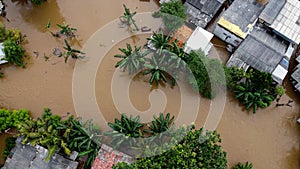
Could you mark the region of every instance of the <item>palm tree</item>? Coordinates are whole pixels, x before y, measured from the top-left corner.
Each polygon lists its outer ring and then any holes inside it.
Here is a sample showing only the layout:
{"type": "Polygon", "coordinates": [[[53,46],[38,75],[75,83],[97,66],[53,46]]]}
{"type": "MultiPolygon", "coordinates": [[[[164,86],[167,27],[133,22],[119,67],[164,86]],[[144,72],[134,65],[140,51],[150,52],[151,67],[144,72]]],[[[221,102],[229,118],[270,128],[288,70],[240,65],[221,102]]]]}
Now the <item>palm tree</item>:
{"type": "Polygon", "coordinates": [[[131,13],[129,7],[128,9],[124,3],[123,6],[125,11],[123,15],[123,16],[120,17],[121,22],[127,24],[125,25],[131,26],[133,24],[135,28],[135,30],[137,30],[138,32],[139,29],[135,22],[135,20],[133,18],[134,15],[136,15],[136,12],[131,13]]]}
{"type": "MultiPolygon", "coordinates": [[[[65,64],[70,56],[74,59],[82,58],[86,57],[84,55],[86,53],[84,53],[79,50],[73,49],[69,44],[67,40],[66,39],[64,40],[66,47],[64,47],[65,51],[66,49],[67,51],[65,58],[65,64]],[[79,55],[79,54],[83,54],[83,55],[79,55]]],[[[59,57],[61,57],[60,55],[59,57]]]]}
{"type": "Polygon", "coordinates": [[[146,39],[148,40],[152,43],[153,43],[155,48],[160,52],[164,49],[168,49],[173,46],[169,43],[170,41],[170,37],[168,36],[164,36],[164,34],[163,33],[159,33],[159,34],[155,32],[153,32],[153,35],[149,38],[146,39]]]}
{"type": "Polygon", "coordinates": [[[252,169],[253,168],[253,164],[252,163],[246,162],[245,164],[239,163],[232,168],[234,169],[252,169]]]}
{"type": "Polygon", "coordinates": [[[139,70],[142,69],[145,62],[145,58],[144,57],[149,54],[149,51],[147,50],[144,52],[141,51],[141,47],[134,47],[134,51],[133,52],[132,48],[130,44],[127,44],[127,49],[125,48],[119,48],[119,50],[124,54],[118,54],[113,57],[120,58],[122,58],[122,60],[116,63],[115,67],[123,68],[123,70],[124,72],[127,68],[129,71],[129,75],[131,75],[135,73],[139,70]]]}
{"type": "Polygon", "coordinates": [[[71,26],[67,24],[62,25],[58,24],[57,25],[61,30],[56,34],[65,35],[67,37],[68,37],[72,38],[76,36],[75,33],[77,30],[76,28],[69,27],[71,26]]]}

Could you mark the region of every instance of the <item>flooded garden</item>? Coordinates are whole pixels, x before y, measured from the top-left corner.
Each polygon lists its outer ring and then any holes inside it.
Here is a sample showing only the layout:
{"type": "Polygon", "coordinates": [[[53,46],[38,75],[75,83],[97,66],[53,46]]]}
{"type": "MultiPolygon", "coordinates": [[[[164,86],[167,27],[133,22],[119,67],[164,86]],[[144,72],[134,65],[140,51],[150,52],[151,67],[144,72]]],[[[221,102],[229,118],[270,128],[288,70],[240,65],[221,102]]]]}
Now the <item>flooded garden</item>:
{"type": "MultiPolygon", "coordinates": [[[[134,1],[130,0],[118,1],[90,0],[86,1],[78,0],[47,0],[38,7],[25,0],[5,0],[7,15],[0,20],[6,28],[17,28],[26,36],[26,40],[23,44],[27,56],[24,60],[26,64],[24,68],[8,64],[1,65],[0,70],[4,75],[0,80],[0,107],[11,110],[24,109],[29,110],[31,116],[35,118],[41,117],[44,108],[50,108],[52,113],[65,117],[72,115],[81,117],[86,120],[91,118],[102,129],[107,126],[107,122],[113,123],[115,119],[120,117],[120,110],[114,101],[118,99],[126,111],[131,109],[122,104],[122,100],[114,97],[121,97],[123,83],[114,82],[116,76],[124,77],[123,70],[114,68],[119,59],[113,56],[120,54],[119,48],[126,48],[126,43],[132,46],[144,46],[154,30],[129,37],[118,41],[107,34],[93,41],[97,31],[103,29],[124,14],[123,4],[140,14],[159,10],[159,4],[157,0],[141,1],[134,1]],[[82,66],[98,53],[100,56],[102,46],[105,51],[101,64],[96,65],[94,81],[89,86],[85,76],[76,80],[80,82],[74,87],[76,71],[88,69],[82,66]],[[77,29],[75,38],[67,42],[60,38],[53,37],[52,33],[60,30],[56,25],[65,23],[77,29]],[[81,60],[72,59],[72,54],[67,61],[62,57],[57,57],[57,52],[63,51],[66,45],[85,53],[87,57],[81,60]],[[94,96],[90,98],[83,96],[79,99],[74,99],[76,92],[86,93],[94,91],[94,96]],[[94,52],[85,51],[87,44],[92,43],[97,43],[94,52]],[[112,83],[116,83],[115,89],[119,89],[119,95],[112,96],[112,83]],[[93,100],[98,107],[92,108],[90,104],[93,100]],[[97,118],[103,118],[105,123],[97,122],[97,118]],[[103,115],[94,113],[99,109],[103,115]],[[106,49],[106,44],[113,46],[106,49]],[[55,53],[53,49],[60,49],[55,53]]],[[[299,168],[300,151],[299,153],[300,129],[297,120],[300,115],[300,95],[294,91],[287,77],[284,85],[286,92],[280,99],[278,103],[287,103],[292,100],[291,106],[277,106],[274,100],[268,108],[260,109],[254,114],[242,105],[229,90],[223,92],[220,97],[224,99],[217,97],[212,100],[205,98],[194,92],[191,87],[181,88],[187,84],[173,86],[168,83],[163,85],[149,84],[149,76],[137,75],[131,76],[132,80],[128,86],[124,85],[124,91],[128,89],[128,99],[125,103],[130,102],[140,114],[142,122],[149,122],[153,115],[159,115],[160,112],[169,113],[176,118],[188,116],[196,117],[191,119],[197,128],[205,127],[207,129],[217,130],[222,139],[221,146],[227,154],[228,166],[232,167],[239,162],[251,162],[258,169],[294,169],[299,168]],[[191,103],[187,103],[185,114],[181,114],[181,109],[183,99],[182,95],[190,95],[193,99],[191,103]],[[210,110],[219,107],[222,111],[221,115],[214,115],[210,110]],[[198,112],[190,112],[194,110],[192,103],[196,102],[199,106],[198,112]]],[[[211,52],[224,63],[228,60],[230,54],[226,51],[224,43],[215,36],[212,41],[213,46],[211,52]]],[[[5,138],[11,134],[1,133],[0,138],[0,151],[2,152],[5,146],[5,138]]],[[[144,21],[137,19],[136,24],[140,26],[147,26],[144,21]]],[[[110,34],[118,34],[112,28],[110,34]]],[[[2,158],[0,164],[5,163],[2,158]]]]}

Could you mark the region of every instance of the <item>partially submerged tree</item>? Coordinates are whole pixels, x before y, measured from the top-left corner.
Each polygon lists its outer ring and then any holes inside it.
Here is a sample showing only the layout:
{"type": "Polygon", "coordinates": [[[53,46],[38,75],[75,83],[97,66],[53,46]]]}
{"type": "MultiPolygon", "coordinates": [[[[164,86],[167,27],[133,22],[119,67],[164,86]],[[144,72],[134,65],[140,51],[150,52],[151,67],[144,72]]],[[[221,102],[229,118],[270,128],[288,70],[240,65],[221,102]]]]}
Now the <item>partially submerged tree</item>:
{"type": "Polygon", "coordinates": [[[124,3],[123,5],[124,9],[125,10],[122,17],[121,15],[120,17],[120,21],[125,24],[129,26],[134,25],[136,31],[140,30],[138,29],[140,28],[136,25],[136,21],[133,18],[135,14],[136,16],[136,12],[132,12],[131,14],[129,7],[128,9],[127,7],[124,3]]]}

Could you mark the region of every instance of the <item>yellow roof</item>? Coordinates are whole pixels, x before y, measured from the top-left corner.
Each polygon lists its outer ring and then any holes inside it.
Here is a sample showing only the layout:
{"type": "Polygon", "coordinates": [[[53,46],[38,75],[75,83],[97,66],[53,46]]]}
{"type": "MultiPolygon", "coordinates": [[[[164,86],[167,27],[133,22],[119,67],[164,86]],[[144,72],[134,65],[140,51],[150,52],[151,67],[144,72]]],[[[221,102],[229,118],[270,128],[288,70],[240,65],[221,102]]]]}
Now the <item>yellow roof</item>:
{"type": "MultiPolygon", "coordinates": [[[[234,24],[229,21],[228,21],[222,17],[221,18],[218,22],[218,24],[225,28],[236,35],[244,39],[246,38],[247,32],[243,32],[240,28],[240,27],[234,24]]],[[[249,23],[248,28],[251,28],[252,25],[250,24],[249,23]]]]}

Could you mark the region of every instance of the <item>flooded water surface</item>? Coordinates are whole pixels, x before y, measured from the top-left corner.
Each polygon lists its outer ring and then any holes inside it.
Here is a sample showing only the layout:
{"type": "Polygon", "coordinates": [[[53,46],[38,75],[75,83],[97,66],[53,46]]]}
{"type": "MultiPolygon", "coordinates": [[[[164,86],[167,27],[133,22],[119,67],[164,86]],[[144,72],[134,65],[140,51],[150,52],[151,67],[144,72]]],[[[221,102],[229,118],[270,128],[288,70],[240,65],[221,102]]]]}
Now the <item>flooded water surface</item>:
{"type": "MultiPolygon", "coordinates": [[[[65,45],[62,40],[53,38],[44,27],[50,18],[52,25],[51,30],[56,31],[55,24],[65,22],[78,29],[78,40],[74,46],[80,49],[95,31],[121,16],[123,12],[123,2],[130,8],[138,12],[148,12],[158,9],[158,2],[152,1],[112,0],[108,1],[100,0],[50,0],[38,7],[34,7],[21,1],[14,1],[6,0],[8,22],[2,19],[3,24],[10,28],[14,27],[20,29],[27,37],[28,43],[24,46],[30,56],[26,69],[6,65],[0,66],[1,70],[6,76],[0,80],[0,107],[12,109],[26,108],[31,111],[34,117],[40,116],[45,106],[52,109],[54,113],[64,115],[68,112],[76,115],[72,97],[72,80],[75,61],[71,59],[65,64],[63,58],[57,58],[52,53],[55,47],[61,48],[65,45]]],[[[227,153],[229,166],[239,162],[249,161],[253,163],[255,169],[299,169],[299,142],[300,136],[299,127],[296,120],[299,115],[299,94],[293,92],[291,86],[287,85],[287,95],[283,96],[280,102],[285,103],[290,99],[294,100],[293,107],[276,107],[275,103],[268,108],[258,110],[256,114],[245,111],[228,91],[223,115],[217,129],[220,133],[222,138],[222,145],[227,153]]],[[[143,45],[150,33],[132,38],[127,38],[116,44],[109,50],[98,69],[95,84],[95,93],[99,107],[105,119],[111,121],[120,115],[115,106],[111,94],[111,87],[112,77],[115,70],[114,66],[118,60],[112,56],[119,53],[118,48],[125,48],[127,43],[139,46],[143,45]]],[[[129,90],[129,99],[136,109],[142,112],[148,110],[152,105],[159,104],[149,100],[149,94],[156,88],[149,85],[149,77],[144,77],[140,75],[136,75],[130,85],[129,90]]],[[[167,101],[164,112],[177,116],[180,108],[181,99],[180,94],[181,90],[177,85],[173,88],[169,85],[158,87],[163,94],[167,101]]],[[[199,112],[195,120],[197,127],[202,127],[207,117],[212,101],[199,97],[199,112]]],[[[221,58],[225,62],[228,57],[221,42],[214,38],[215,51],[221,58]]],[[[3,150],[4,135],[1,135],[0,150],[3,150]]],[[[188,117],[190,112],[185,112],[188,117]]]]}

